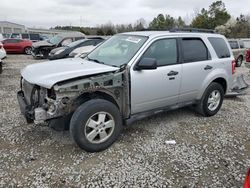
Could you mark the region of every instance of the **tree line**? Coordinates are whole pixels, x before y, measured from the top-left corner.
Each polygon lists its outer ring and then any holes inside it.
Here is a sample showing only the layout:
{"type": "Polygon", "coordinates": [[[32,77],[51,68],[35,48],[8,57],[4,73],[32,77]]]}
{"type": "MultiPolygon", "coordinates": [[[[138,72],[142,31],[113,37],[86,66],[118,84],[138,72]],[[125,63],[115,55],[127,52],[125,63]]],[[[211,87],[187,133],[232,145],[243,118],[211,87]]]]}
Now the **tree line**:
{"type": "Polygon", "coordinates": [[[199,11],[196,11],[190,23],[186,23],[186,21],[180,16],[176,18],[168,14],[160,14],[155,17],[151,22],[147,23],[145,19],[141,18],[137,20],[134,24],[119,24],[115,25],[110,22],[106,24],[100,25],[96,27],[61,26],[57,26],[53,29],[58,29],[79,31],[88,35],[113,35],[117,33],[127,32],[132,31],[155,30],[168,30],[174,28],[196,28],[211,29],[228,37],[233,38],[242,38],[246,37],[250,38],[250,15],[244,15],[242,14],[235,18],[232,16],[230,14],[226,8],[225,4],[220,0],[214,2],[207,8],[203,8],[199,11]]]}

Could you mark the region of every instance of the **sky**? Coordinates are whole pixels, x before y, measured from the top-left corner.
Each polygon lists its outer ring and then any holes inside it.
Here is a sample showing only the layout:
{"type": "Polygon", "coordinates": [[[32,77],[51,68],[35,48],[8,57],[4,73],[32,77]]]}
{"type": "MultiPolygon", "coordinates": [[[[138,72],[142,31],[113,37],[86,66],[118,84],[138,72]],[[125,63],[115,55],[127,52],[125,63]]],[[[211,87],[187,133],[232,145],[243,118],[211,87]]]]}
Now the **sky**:
{"type": "MultiPolygon", "coordinates": [[[[100,0],[1,0],[0,5],[0,20],[5,21],[9,21],[25,25],[26,27],[47,28],[53,27],[57,25],[88,26],[92,27],[111,22],[114,24],[124,24],[135,23],[138,19],[143,18],[148,22],[149,22],[160,13],[169,14],[174,17],[182,16],[186,22],[190,22],[195,12],[203,8],[207,9],[214,0],[104,0],[106,1],[100,0]]],[[[223,0],[229,13],[235,17],[239,16],[241,14],[250,14],[250,0],[223,0]]]]}

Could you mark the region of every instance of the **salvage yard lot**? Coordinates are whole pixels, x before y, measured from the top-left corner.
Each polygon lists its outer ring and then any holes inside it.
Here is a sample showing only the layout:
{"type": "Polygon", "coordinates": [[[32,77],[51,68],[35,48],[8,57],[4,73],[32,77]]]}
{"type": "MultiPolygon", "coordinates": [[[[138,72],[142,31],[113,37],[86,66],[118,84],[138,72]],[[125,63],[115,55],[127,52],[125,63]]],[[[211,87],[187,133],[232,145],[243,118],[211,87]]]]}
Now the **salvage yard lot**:
{"type": "MultiPolygon", "coordinates": [[[[20,69],[29,64],[38,62],[42,60],[34,60],[31,56],[19,55],[9,55],[4,64],[3,74],[0,75],[0,173],[0,188],[9,185],[24,187],[78,187],[82,185],[88,187],[109,187],[113,186],[120,187],[196,187],[241,187],[247,170],[250,165],[250,92],[243,96],[225,99],[223,106],[216,116],[208,118],[201,117],[188,108],[165,113],[137,122],[126,128],[118,141],[108,149],[102,152],[90,154],[78,148],[71,139],[68,131],[62,132],[55,131],[45,126],[40,126],[32,124],[27,125],[23,117],[20,113],[16,98],[16,93],[19,89],[20,75],[20,69]],[[175,146],[165,142],[170,140],[176,140],[175,146]]],[[[250,78],[249,69],[244,66],[237,69],[237,74],[244,73],[249,84],[250,78]]]]}

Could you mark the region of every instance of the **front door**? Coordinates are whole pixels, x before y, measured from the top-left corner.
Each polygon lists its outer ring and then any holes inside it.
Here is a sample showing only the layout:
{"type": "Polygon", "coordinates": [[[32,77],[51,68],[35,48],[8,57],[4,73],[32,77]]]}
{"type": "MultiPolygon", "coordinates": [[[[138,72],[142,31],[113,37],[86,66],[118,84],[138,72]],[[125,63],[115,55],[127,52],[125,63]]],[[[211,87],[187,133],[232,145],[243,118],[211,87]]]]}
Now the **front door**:
{"type": "Polygon", "coordinates": [[[177,40],[175,39],[159,39],[152,43],[142,56],[141,58],[151,58],[156,59],[158,68],[154,70],[139,70],[141,71],[131,69],[131,113],[133,114],[137,113],[151,110],[172,105],[177,104],[181,80],[181,73],[182,65],[178,63],[179,61],[178,55],[177,40]]]}

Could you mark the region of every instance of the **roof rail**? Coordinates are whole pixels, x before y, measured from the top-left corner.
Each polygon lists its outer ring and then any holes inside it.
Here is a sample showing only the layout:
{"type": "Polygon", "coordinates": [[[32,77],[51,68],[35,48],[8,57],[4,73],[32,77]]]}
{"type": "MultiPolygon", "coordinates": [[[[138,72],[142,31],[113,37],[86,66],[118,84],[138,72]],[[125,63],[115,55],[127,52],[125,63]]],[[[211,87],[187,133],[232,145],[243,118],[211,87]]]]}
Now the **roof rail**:
{"type": "Polygon", "coordinates": [[[186,32],[201,33],[216,33],[215,30],[209,29],[192,28],[173,28],[168,31],[170,32],[186,32]]]}

